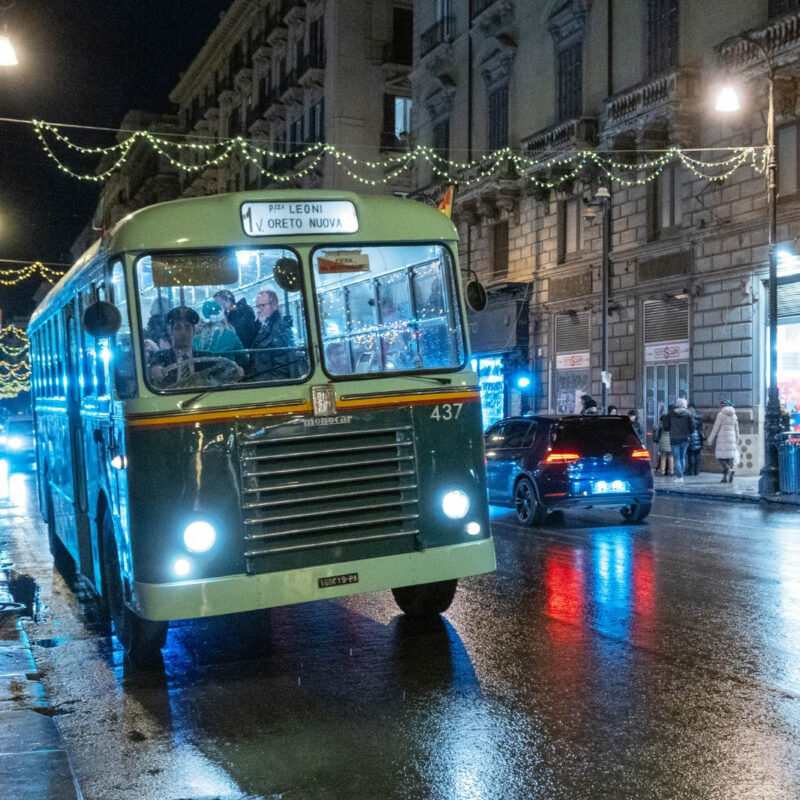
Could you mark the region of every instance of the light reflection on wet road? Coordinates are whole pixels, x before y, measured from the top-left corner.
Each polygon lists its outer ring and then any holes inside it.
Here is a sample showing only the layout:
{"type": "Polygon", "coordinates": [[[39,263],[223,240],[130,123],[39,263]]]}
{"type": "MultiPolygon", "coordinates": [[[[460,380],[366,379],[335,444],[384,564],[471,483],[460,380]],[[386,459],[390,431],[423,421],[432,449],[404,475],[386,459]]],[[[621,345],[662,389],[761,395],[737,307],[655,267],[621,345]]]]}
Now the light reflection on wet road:
{"type": "Polygon", "coordinates": [[[86,799],[271,798],[649,798],[795,798],[800,796],[800,527],[796,511],[660,497],[647,525],[621,525],[615,513],[590,510],[551,518],[544,530],[524,531],[503,509],[493,511],[499,571],[463,581],[453,607],[442,622],[420,626],[400,617],[388,593],[175,625],[170,630],[163,677],[132,675],[123,666],[120,652],[92,626],[90,602],[76,598],[52,572],[43,527],[30,519],[25,480],[12,478],[5,490],[0,480],[0,548],[38,581],[46,612],[26,625],[37,661],[86,799]]]}

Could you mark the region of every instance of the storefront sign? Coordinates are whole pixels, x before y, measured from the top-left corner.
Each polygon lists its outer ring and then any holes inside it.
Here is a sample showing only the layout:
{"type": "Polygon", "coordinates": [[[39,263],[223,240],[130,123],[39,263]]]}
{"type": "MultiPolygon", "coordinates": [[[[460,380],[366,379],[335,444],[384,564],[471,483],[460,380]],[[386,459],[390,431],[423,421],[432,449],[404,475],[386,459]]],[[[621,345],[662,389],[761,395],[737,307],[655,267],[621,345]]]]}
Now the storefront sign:
{"type": "Polygon", "coordinates": [[[645,363],[657,363],[689,361],[689,340],[683,340],[681,341],[670,341],[651,344],[645,346],[645,363]]]}
{"type": "Polygon", "coordinates": [[[241,213],[244,232],[249,236],[299,235],[303,234],[336,233],[342,234],[353,233],[358,230],[358,220],[354,204],[349,201],[326,201],[298,202],[250,202],[242,204],[241,213]]]}
{"type": "Polygon", "coordinates": [[[556,369],[584,369],[590,367],[590,352],[584,352],[580,353],[556,354],[556,369]]]}

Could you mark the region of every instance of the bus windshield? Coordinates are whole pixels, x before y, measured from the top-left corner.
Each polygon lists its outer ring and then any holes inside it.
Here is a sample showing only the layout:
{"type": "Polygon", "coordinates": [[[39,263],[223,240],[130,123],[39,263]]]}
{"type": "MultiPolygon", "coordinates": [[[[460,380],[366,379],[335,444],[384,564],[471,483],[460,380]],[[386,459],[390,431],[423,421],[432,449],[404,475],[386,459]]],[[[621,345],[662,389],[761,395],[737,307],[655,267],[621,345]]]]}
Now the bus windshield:
{"type": "Polygon", "coordinates": [[[298,256],[291,251],[282,248],[155,253],[139,257],[136,270],[142,323],[141,336],[144,348],[145,380],[152,390],[161,392],[239,384],[286,383],[305,379],[310,371],[306,317],[302,289],[303,282],[298,256]]]}
{"type": "Polygon", "coordinates": [[[316,249],[311,255],[322,338],[324,369],[332,376],[429,370],[456,369],[464,364],[465,350],[462,322],[455,291],[453,263],[448,250],[440,245],[378,246],[343,249],[341,244],[316,249]]]}

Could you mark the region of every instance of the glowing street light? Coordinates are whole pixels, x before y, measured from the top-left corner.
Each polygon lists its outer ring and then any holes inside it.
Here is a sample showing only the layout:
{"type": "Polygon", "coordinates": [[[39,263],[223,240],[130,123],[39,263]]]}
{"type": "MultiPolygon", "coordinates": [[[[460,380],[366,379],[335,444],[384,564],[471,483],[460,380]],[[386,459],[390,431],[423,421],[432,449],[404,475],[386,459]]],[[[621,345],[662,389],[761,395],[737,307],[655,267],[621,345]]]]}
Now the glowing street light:
{"type": "Polygon", "coordinates": [[[14,48],[6,30],[4,28],[3,33],[0,33],[0,66],[5,67],[12,66],[16,66],[18,62],[14,48]]]}

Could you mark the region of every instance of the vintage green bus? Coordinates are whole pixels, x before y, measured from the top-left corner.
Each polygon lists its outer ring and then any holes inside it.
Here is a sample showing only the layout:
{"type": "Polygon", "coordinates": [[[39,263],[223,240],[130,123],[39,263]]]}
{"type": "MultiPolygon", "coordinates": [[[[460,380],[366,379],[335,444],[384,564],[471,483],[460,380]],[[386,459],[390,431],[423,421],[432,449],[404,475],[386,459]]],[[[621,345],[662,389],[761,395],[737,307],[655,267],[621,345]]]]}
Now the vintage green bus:
{"type": "Polygon", "coordinates": [[[218,615],[391,588],[402,611],[414,615],[440,614],[450,606],[458,578],[494,570],[495,559],[488,518],[479,393],[469,362],[455,228],[446,216],[417,202],[341,192],[288,190],[252,192],[184,199],[147,207],[126,217],[81,257],[38,307],[29,325],[40,503],[56,565],[64,572],[77,570],[91,585],[129,660],[142,665],[159,660],[170,620],[218,615]]]}

